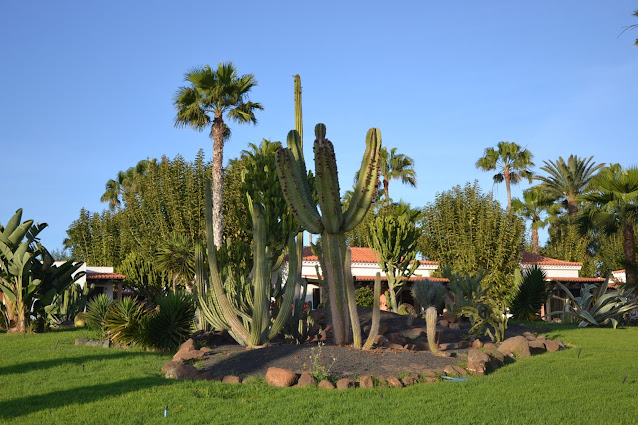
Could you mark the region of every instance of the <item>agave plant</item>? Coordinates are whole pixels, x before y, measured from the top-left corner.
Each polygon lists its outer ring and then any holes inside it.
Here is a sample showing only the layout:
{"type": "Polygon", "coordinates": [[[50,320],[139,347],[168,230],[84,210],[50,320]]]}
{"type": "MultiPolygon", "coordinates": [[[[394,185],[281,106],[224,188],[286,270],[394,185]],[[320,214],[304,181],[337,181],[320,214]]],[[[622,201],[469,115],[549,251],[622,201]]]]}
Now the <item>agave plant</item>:
{"type": "Polygon", "coordinates": [[[182,343],[189,338],[194,322],[196,306],[195,305],[195,296],[181,292],[173,293],[157,298],[157,309],[145,318],[142,322],[141,340],[139,341],[142,345],[162,350],[168,350],[177,348],[182,343]]]}
{"type": "Polygon", "coordinates": [[[107,335],[113,341],[123,345],[127,345],[142,341],[143,323],[148,312],[144,305],[135,299],[130,297],[124,297],[122,300],[112,306],[108,311],[105,318],[105,327],[107,335]]]}
{"type": "MultiPolygon", "coordinates": [[[[568,302],[565,304],[564,313],[581,320],[578,326],[583,327],[590,325],[597,326],[606,325],[611,323],[614,329],[617,327],[618,322],[617,318],[628,312],[638,308],[638,303],[628,298],[632,291],[625,288],[622,288],[615,291],[607,292],[609,277],[602,283],[596,292],[596,285],[592,284],[587,284],[581,287],[581,297],[575,297],[565,286],[558,282],[558,285],[564,290],[568,297],[568,302]]],[[[564,312],[556,312],[551,314],[559,314],[564,312]]]]}
{"type": "Polygon", "coordinates": [[[106,316],[113,303],[111,299],[104,294],[100,294],[88,302],[85,320],[86,325],[91,329],[99,333],[102,338],[105,337],[106,332],[105,327],[105,322],[106,316]]]}

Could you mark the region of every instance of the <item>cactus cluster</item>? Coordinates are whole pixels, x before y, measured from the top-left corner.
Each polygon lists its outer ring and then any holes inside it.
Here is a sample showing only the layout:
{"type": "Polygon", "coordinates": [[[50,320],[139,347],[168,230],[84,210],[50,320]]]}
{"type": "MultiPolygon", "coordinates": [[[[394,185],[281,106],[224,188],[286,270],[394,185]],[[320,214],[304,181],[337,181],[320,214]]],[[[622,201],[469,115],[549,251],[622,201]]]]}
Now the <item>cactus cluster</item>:
{"type": "Polygon", "coordinates": [[[345,212],[342,206],[333,144],[326,137],[326,128],[324,124],[318,124],[315,128],[315,139],[313,148],[315,156],[315,188],[319,203],[314,201],[311,188],[308,182],[305,162],[301,153],[301,137],[298,131],[292,129],[287,138],[288,148],[280,148],[277,153],[277,170],[284,197],[298,222],[305,229],[314,234],[321,234],[322,270],[327,286],[335,343],[344,344],[350,341],[350,322],[354,333],[354,346],[361,347],[360,334],[353,289],[347,288],[346,275],[346,256],[345,233],[358,225],[369,209],[377,189],[381,135],[378,129],[373,128],[368,131],[366,138],[366,149],[358,176],[358,180],[351,203],[345,212]]]}

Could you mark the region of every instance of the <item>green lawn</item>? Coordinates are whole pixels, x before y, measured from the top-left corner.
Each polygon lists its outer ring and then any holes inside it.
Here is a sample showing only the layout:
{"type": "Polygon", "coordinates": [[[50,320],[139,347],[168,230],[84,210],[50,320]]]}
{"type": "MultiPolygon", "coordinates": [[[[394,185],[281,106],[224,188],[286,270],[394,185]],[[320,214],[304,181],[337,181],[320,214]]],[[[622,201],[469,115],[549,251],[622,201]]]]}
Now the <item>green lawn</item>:
{"type": "Polygon", "coordinates": [[[42,334],[16,335],[0,334],[0,423],[47,424],[123,423],[127,424],[290,423],[549,423],[617,423],[638,424],[638,328],[612,329],[576,329],[556,326],[549,335],[583,349],[578,359],[578,348],[522,359],[487,376],[462,383],[443,382],[398,389],[349,390],[289,389],[268,388],[263,382],[236,386],[217,383],[166,380],[162,377],[161,366],[171,355],[73,345],[74,339],[83,336],[83,330],[68,330],[42,334]],[[168,405],[168,418],[163,417],[164,405],[168,405]]]}

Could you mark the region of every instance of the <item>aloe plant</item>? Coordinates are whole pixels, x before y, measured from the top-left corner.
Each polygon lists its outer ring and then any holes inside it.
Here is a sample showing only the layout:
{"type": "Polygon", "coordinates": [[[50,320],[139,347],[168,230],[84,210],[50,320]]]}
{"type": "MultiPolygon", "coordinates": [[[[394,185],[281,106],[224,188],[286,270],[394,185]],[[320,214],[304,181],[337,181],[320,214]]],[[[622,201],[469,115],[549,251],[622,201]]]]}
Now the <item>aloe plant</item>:
{"type": "Polygon", "coordinates": [[[568,299],[563,312],[555,312],[550,315],[565,313],[572,316],[580,320],[579,327],[585,327],[589,325],[599,326],[610,324],[616,329],[618,322],[618,317],[635,309],[638,308],[638,303],[634,300],[629,299],[632,289],[623,288],[613,291],[607,292],[610,275],[596,290],[597,285],[591,284],[585,284],[581,289],[581,296],[575,297],[562,283],[556,282],[566,294],[568,299]]]}
{"type": "Polygon", "coordinates": [[[303,228],[314,234],[321,234],[321,249],[325,266],[322,270],[327,286],[335,343],[341,345],[350,340],[350,321],[354,332],[355,346],[360,346],[361,342],[357,337],[358,318],[354,298],[349,304],[346,285],[345,262],[346,252],[345,233],[358,225],[369,209],[377,188],[381,135],[378,129],[373,128],[368,131],[366,138],[366,149],[358,176],[358,182],[350,206],[344,211],[341,202],[336,162],[333,145],[326,137],[326,128],[324,124],[317,124],[315,131],[314,151],[315,157],[315,186],[318,197],[318,206],[313,197],[308,181],[305,162],[301,154],[301,141],[299,132],[295,130],[288,133],[288,148],[280,148],[277,153],[277,171],[285,198],[296,219],[303,228]]]}

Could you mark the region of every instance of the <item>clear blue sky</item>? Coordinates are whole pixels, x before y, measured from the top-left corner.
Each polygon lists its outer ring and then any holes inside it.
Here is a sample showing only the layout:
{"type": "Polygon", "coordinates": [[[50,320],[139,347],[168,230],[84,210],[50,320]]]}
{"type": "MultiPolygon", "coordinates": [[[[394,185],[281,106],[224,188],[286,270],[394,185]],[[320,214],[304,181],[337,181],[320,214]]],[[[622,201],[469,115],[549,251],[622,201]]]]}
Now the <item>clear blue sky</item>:
{"type": "MultiPolygon", "coordinates": [[[[343,190],[348,188],[362,156],[367,128],[380,127],[385,145],[415,158],[419,188],[411,189],[394,182],[390,186],[391,196],[421,206],[433,200],[436,193],[477,178],[485,191],[493,190],[491,175],[473,167],[485,148],[503,140],[515,141],[532,151],[536,164],[572,154],[595,157],[596,162],[618,162],[626,166],[638,164],[637,107],[638,47],[633,47],[638,31],[629,31],[618,37],[624,27],[638,22],[632,15],[638,1],[617,0],[612,2],[591,1],[303,2],[124,1],[92,2],[48,1],[4,2],[0,16],[0,150],[1,172],[0,222],[5,223],[20,206],[25,216],[50,225],[41,236],[48,249],[60,248],[67,229],[82,207],[99,212],[106,206],[99,201],[106,181],[143,158],[181,155],[192,160],[200,147],[211,157],[213,146],[206,133],[174,128],[173,95],[189,68],[232,60],[241,73],[254,73],[259,82],[250,99],[265,105],[257,126],[232,127],[234,135],[225,148],[225,161],[260,139],[283,140],[293,125],[293,74],[302,77],[307,158],[312,159],[310,138],[315,123],[324,122],[336,149],[343,190]]],[[[505,187],[494,188],[496,198],[505,202],[505,187]]],[[[514,197],[529,185],[514,188],[514,197]]]]}

